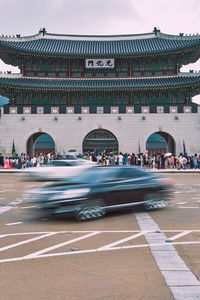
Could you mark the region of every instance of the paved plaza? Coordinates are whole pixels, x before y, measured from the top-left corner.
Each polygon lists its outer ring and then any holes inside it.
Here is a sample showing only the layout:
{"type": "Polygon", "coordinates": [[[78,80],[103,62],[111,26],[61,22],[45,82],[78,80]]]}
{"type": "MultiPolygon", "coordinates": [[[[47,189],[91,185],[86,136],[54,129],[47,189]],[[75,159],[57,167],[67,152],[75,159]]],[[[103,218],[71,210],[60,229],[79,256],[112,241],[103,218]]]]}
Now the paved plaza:
{"type": "Polygon", "coordinates": [[[166,209],[148,212],[140,208],[121,213],[110,214],[103,218],[97,220],[85,222],[78,222],[72,219],[37,216],[32,214],[22,199],[22,194],[27,190],[41,184],[37,182],[22,182],[18,173],[0,173],[0,295],[2,299],[21,299],[22,291],[25,299],[66,299],[66,295],[71,299],[137,299],[200,299],[200,274],[198,266],[199,262],[200,230],[199,222],[200,210],[200,174],[196,173],[190,174],[186,173],[170,174],[175,184],[174,198],[166,209]]]}

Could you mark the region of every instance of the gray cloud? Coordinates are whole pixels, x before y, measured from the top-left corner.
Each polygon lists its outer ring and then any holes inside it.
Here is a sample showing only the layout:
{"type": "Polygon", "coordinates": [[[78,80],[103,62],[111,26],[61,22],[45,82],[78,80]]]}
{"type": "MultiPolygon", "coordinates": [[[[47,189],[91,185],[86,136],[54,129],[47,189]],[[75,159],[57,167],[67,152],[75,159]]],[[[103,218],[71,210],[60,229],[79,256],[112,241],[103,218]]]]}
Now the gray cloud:
{"type": "MultiPolygon", "coordinates": [[[[1,15],[0,22],[0,34],[4,34],[11,35],[19,33],[23,35],[32,35],[37,33],[41,27],[46,27],[47,31],[52,33],[85,34],[112,34],[135,33],[142,33],[152,31],[154,26],[159,26],[162,32],[174,34],[179,34],[179,32],[190,33],[200,33],[199,13],[200,15],[200,1],[198,0],[142,0],[138,1],[134,0],[49,0],[0,0],[1,15]]],[[[0,61],[0,69],[12,69],[9,67],[5,67],[0,61]]],[[[192,68],[200,69],[200,62],[192,68]]]]}
{"type": "Polygon", "coordinates": [[[0,0],[1,8],[6,13],[1,15],[0,22],[0,26],[2,33],[9,34],[21,33],[26,35],[33,34],[38,31],[40,27],[46,27],[49,32],[68,33],[93,34],[95,33],[100,34],[113,33],[113,28],[120,26],[123,31],[123,26],[127,21],[136,20],[137,18],[137,14],[134,8],[133,1],[126,0],[125,4],[122,0],[103,0],[99,1],[95,0],[46,0],[37,0],[33,1],[21,0],[16,1],[12,0],[5,2],[4,0],[0,0]]]}
{"type": "MultiPolygon", "coordinates": [[[[200,10],[200,0],[194,0],[134,0],[53,0],[0,0],[0,9],[1,14],[0,21],[0,34],[13,35],[19,33],[22,35],[32,35],[37,33],[41,27],[46,27],[47,31],[54,33],[77,34],[108,34],[143,33],[152,31],[154,26],[159,26],[162,32],[174,34],[179,34],[179,32],[190,33],[200,33],[200,24],[199,20],[200,10]]],[[[0,59],[0,71],[11,70],[18,73],[18,69],[5,65],[0,59]]],[[[183,68],[184,72],[190,69],[200,70],[200,60],[196,64],[190,65],[183,68]]]]}

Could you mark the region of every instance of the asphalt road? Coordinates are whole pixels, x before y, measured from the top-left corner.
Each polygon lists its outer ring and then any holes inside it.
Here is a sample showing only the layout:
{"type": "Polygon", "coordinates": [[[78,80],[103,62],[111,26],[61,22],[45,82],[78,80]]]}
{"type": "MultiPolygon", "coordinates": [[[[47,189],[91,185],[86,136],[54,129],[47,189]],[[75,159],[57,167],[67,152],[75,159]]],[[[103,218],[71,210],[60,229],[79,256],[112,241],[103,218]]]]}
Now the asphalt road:
{"type": "Polygon", "coordinates": [[[200,299],[200,174],[169,174],[173,179],[176,188],[173,199],[168,208],[157,211],[147,212],[142,209],[136,209],[131,212],[113,213],[101,219],[85,222],[78,222],[72,219],[38,217],[29,212],[27,204],[21,201],[23,192],[41,183],[34,182],[21,182],[19,174],[0,174],[0,300],[59,299],[101,300],[150,299],[200,299]]]}

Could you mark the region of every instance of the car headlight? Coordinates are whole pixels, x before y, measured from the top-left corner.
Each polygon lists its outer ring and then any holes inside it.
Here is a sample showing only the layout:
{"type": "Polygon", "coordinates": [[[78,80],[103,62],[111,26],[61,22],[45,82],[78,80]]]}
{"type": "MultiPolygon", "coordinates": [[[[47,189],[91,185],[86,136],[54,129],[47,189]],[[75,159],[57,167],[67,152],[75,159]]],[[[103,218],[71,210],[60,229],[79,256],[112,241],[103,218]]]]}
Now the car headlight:
{"type": "Polygon", "coordinates": [[[75,198],[79,197],[84,196],[90,192],[90,189],[88,188],[84,188],[86,189],[78,189],[62,191],[63,192],[58,193],[55,195],[51,197],[49,197],[49,200],[55,200],[66,199],[75,198]]]}

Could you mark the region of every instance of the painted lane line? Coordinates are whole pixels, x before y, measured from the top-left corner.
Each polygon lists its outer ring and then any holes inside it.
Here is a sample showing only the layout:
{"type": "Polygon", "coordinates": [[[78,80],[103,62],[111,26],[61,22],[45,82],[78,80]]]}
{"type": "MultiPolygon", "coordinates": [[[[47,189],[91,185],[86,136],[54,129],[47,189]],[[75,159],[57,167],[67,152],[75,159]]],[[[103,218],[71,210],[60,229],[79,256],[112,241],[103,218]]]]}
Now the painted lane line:
{"type": "Polygon", "coordinates": [[[49,252],[53,250],[64,246],[72,243],[75,242],[85,239],[98,234],[100,233],[100,231],[96,231],[91,233],[90,233],[80,237],[76,238],[73,239],[56,245],[49,247],[33,253],[29,254],[30,255],[24,256],[27,258],[28,256],[28,258],[38,256],[41,254],[46,253],[44,252],[49,252]]]}
{"type": "Polygon", "coordinates": [[[175,203],[180,205],[185,204],[189,202],[187,202],[177,202],[179,203],[175,203]]]}
{"type": "Polygon", "coordinates": [[[134,239],[140,236],[144,235],[144,234],[146,231],[142,232],[139,232],[141,233],[135,234],[133,235],[117,241],[106,245],[99,248],[98,249],[98,250],[102,250],[106,249],[105,250],[107,249],[115,246],[126,242],[134,239]]]}
{"type": "Polygon", "coordinates": [[[183,191],[175,191],[174,194],[178,194],[183,193],[183,191]]]}
{"type": "Polygon", "coordinates": [[[0,200],[4,200],[8,198],[0,198],[0,200]]]}
{"type": "MultiPolygon", "coordinates": [[[[127,249],[138,248],[149,247],[151,250],[151,247],[156,246],[165,246],[165,250],[163,252],[168,251],[170,247],[171,244],[171,246],[176,245],[196,245],[200,244],[200,241],[196,241],[180,242],[173,242],[169,244],[170,243],[162,242],[158,243],[157,241],[153,243],[151,243],[138,245],[124,246],[114,247],[102,250],[102,251],[107,250],[116,250],[127,249]]],[[[171,251],[173,251],[177,252],[176,251],[175,247],[173,250],[171,248],[171,251]]],[[[97,250],[99,250],[98,248],[97,250]]],[[[160,251],[159,249],[158,251],[160,251]]]]}
{"type": "MultiPolygon", "coordinates": [[[[67,230],[63,231],[51,231],[33,232],[27,232],[13,233],[3,234],[3,236],[10,236],[29,235],[35,235],[51,233],[58,234],[65,234],[69,232],[73,234],[82,233],[91,233],[95,232],[102,233],[139,233],[143,232],[150,233],[155,233],[155,230],[147,230],[143,231],[139,230],[109,230],[97,231],[93,230],[87,231],[76,231],[67,230]]],[[[169,232],[173,233],[189,231],[188,229],[178,229],[174,230],[159,230],[159,233],[169,233],[169,232]]],[[[195,232],[199,234],[200,230],[191,230],[191,232],[195,232]]],[[[1,238],[1,234],[0,236],[1,238]]]]}
{"type": "Polygon", "coordinates": [[[53,232],[46,234],[41,236],[26,240],[22,241],[17,243],[11,244],[7,246],[0,248],[0,252],[13,248],[19,246],[35,241],[46,237],[54,235],[56,233],[51,233],[53,232]]]}
{"type": "MultiPolygon", "coordinates": [[[[36,256],[29,256],[29,255],[21,257],[12,258],[4,259],[0,260],[0,263],[9,262],[26,260],[33,259],[45,258],[63,256],[74,255],[78,254],[95,253],[101,252],[118,250],[129,249],[142,248],[146,248],[158,246],[165,246],[165,250],[167,248],[168,250],[171,245],[172,244],[162,243],[156,243],[154,244],[147,244],[137,245],[127,246],[115,247],[104,249],[98,250],[100,249],[95,249],[81,250],[77,251],[63,252],[47,254],[43,254],[36,256]]],[[[173,245],[188,245],[192,244],[197,245],[195,244],[200,244],[200,242],[174,242],[173,245]]],[[[195,298],[189,298],[193,300],[195,298]]],[[[173,251],[169,251],[167,252],[171,252],[173,251]]],[[[187,298],[183,298],[181,299],[185,299],[187,298]]]]}
{"type": "Polygon", "coordinates": [[[0,238],[3,238],[7,236],[5,233],[4,235],[0,235],[0,238]]]}
{"type": "Polygon", "coordinates": [[[16,223],[12,223],[4,224],[8,226],[9,226],[21,224],[24,222],[14,222],[16,223]]]}
{"type": "Polygon", "coordinates": [[[179,208],[190,209],[194,209],[198,208],[199,210],[200,207],[177,207],[179,208]]]}
{"type": "Polygon", "coordinates": [[[52,233],[56,234],[60,232],[27,232],[29,233],[26,232],[24,233],[14,233],[1,235],[4,237],[16,236],[27,235],[34,235],[45,234],[52,233]]]}
{"type": "Polygon", "coordinates": [[[0,214],[2,214],[7,211],[11,209],[13,207],[9,206],[4,206],[6,207],[0,207],[0,214]]]}
{"type": "Polygon", "coordinates": [[[191,230],[187,230],[189,231],[185,231],[181,233],[180,233],[169,238],[168,239],[168,240],[173,241],[188,234],[192,232],[191,230]]]}
{"type": "MultiPolygon", "coordinates": [[[[152,254],[165,280],[173,295],[175,300],[190,299],[200,299],[200,282],[191,271],[179,255],[173,245],[176,244],[182,244],[175,241],[172,246],[172,250],[171,251],[166,247],[162,249],[155,250],[149,245],[152,254]],[[193,286],[197,286],[195,290],[193,286]],[[179,274],[179,276],[176,275],[179,274]]],[[[152,218],[146,213],[141,214],[139,213],[135,213],[136,218],[141,230],[144,230],[148,224],[150,229],[154,229],[159,228],[152,218]]],[[[152,236],[148,237],[148,234],[144,234],[148,244],[151,244],[152,236]]],[[[171,238],[175,239],[179,236],[189,233],[189,231],[185,231],[177,235],[176,235],[171,238]]],[[[167,238],[164,234],[164,238],[167,239],[167,238]]]]}

